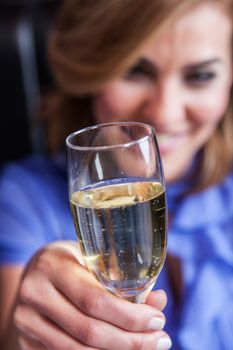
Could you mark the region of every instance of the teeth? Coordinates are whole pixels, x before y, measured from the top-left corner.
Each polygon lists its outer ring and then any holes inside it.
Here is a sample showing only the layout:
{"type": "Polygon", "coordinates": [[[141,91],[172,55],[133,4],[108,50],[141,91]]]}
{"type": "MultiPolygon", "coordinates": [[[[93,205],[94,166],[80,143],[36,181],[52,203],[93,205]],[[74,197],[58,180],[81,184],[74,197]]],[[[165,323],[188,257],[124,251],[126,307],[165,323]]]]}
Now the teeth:
{"type": "Polygon", "coordinates": [[[161,135],[157,135],[158,142],[164,142],[168,141],[172,139],[172,136],[167,134],[159,134],[161,135]]]}

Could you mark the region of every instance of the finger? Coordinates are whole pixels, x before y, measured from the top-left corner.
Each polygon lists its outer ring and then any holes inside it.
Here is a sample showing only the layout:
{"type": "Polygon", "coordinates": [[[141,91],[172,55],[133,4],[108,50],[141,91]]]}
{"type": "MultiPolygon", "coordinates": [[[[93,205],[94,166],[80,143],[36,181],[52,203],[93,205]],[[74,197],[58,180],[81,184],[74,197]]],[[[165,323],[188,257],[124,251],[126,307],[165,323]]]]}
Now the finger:
{"type": "MultiPolygon", "coordinates": [[[[39,310],[45,306],[44,310],[56,304],[56,309],[62,312],[55,317],[57,324],[66,316],[71,318],[72,324],[77,326],[75,330],[71,329],[71,332],[75,331],[76,340],[59,327],[52,322],[38,314],[33,309],[27,308],[27,312],[22,312],[22,305],[21,308],[21,322],[18,322],[18,328],[23,329],[30,335],[33,334],[43,344],[50,349],[54,348],[60,350],[59,345],[64,343],[71,347],[75,346],[68,341],[76,341],[75,345],[76,349],[78,344],[83,347],[83,343],[90,345],[92,349],[98,348],[101,349],[113,350],[121,348],[129,350],[142,347],[147,349],[154,348],[160,333],[149,332],[145,334],[127,332],[120,328],[111,326],[111,324],[104,324],[95,319],[84,322],[84,324],[76,314],[74,318],[70,317],[72,313],[67,307],[60,307],[60,299],[55,297],[53,293],[55,289],[48,278],[46,282],[45,275],[49,278],[59,275],[58,281],[64,280],[66,289],[76,291],[75,288],[78,280],[78,286],[83,286],[82,282],[84,282],[84,295],[88,289],[94,289],[94,295],[101,292],[101,296],[107,297],[114,306],[118,302],[120,306],[124,305],[123,312],[125,311],[125,305],[130,306],[132,316],[130,320],[132,326],[132,320],[135,314],[135,306],[139,312],[142,307],[145,313],[145,307],[156,311],[147,305],[137,305],[126,302],[115,297],[101,288],[93,277],[84,269],[78,265],[77,260],[67,259],[64,260],[64,254],[60,255],[56,254],[55,256],[47,255],[48,259],[40,261],[35,272],[31,278],[26,279],[27,283],[23,283],[21,290],[21,298],[31,305],[35,305],[39,310]],[[65,342],[59,339],[59,335],[63,337],[70,339],[65,342]],[[41,266],[43,276],[42,283],[36,279],[41,277],[41,266]],[[47,327],[42,327],[40,323],[44,324],[48,323],[47,327]],[[41,321],[36,322],[38,317],[41,321]],[[73,275],[77,278],[72,279],[73,275]],[[81,333],[81,342],[79,341],[81,333]],[[55,343],[59,340],[59,344],[55,343]],[[56,336],[56,329],[58,334],[56,336]]],[[[65,296],[61,294],[57,291],[67,302],[71,306],[76,309],[65,296]]],[[[109,309],[100,310],[103,315],[108,314],[109,309]]],[[[48,317],[53,316],[52,310],[49,310],[48,317]]],[[[88,297],[83,303],[90,304],[88,297]]],[[[68,323],[67,319],[62,327],[66,327],[68,323]]],[[[76,311],[81,313],[81,309],[76,311]]],[[[98,306],[98,297],[96,304],[98,306]]],[[[117,317],[114,313],[112,316],[117,317]]]]}
{"type": "Polygon", "coordinates": [[[36,340],[22,334],[19,338],[19,340],[20,350],[47,350],[46,347],[36,340]]]}
{"type": "Polygon", "coordinates": [[[82,255],[80,246],[79,242],[75,241],[70,241],[66,240],[68,241],[60,241],[54,242],[46,246],[49,247],[50,250],[54,251],[58,251],[60,250],[62,252],[66,251],[68,254],[73,256],[81,265],[85,267],[86,265],[82,255]]]}
{"type": "Polygon", "coordinates": [[[23,350],[43,350],[47,349],[52,350],[76,349],[83,350],[100,350],[91,346],[91,348],[83,344],[77,340],[73,338],[67,334],[61,329],[51,322],[39,314],[33,309],[27,306],[22,305],[16,309],[15,323],[16,327],[20,330],[21,335],[20,340],[21,341],[20,345],[23,350]],[[31,345],[33,347],[27,347],[31,345]]]}
{"type": "MultiPolygon", "coordinates": [[[[27,306],[21,306],[21,312],[24,316],[19,318],[19,312],[17,326],[24,335],[23,337],[32,338],[31,344],[34,345],[42,344],[45,349],[54,350],[74,349],[85,350],[95,350],[99,349],[106,350],[120,350],[118,349],[127,350],[142,349],[155,350],[157,344],[162,341],[164,346],[166,342],[168,350],[171,343],[166,333],[164,332],[156,332],[140,333],[128,332],[106,324],[106,328],[98,327],[98,320],[93,320],[83,341],[81,342],[71,337],[53,323],[43,317],[27,306]]],[[[29,342],[23,342],[24,347],[30,344],[29,342]]],[[[35,350],[43,350],[42,345],[39,349],[35,348],[35,350]]],[[[34,350],[33,348],[29,350],[34,350]]]]}
{"type": "Polygon", "coordinates": [[[141,304],[134,304],[121,299],[112,295],[99,285],[99,284],[89,272],[81,266],[78,266],[76,261],[72,259],[69,259],[66,264],[60,267],[60,274],[53,272],[51,277],[56,288],[60,291],[80,310],[86,315],[112,324],[125,330],[137,332],[151,330],[159,330],[163,328],[165,321],[165,317],[161,311],[149,305],[141,304]]]}
{"type": "MultiPolygon", "coordinates": [[[[141,349],[154,350],[159,341],[164,340],[164,338],[169,345],[169,339],[165,332],[157,332],[139,333],[127,332],[106,324],[106,328],[98,326],[103,322],[96,320],[92,320],[87,333],[80,331],[83,337],[81,342],[65,333],[65,332],[56,325],[40,315],[33,309],[27,306],[22,305],[19,309],[16,324],[25,337],[34,338],[31,342],[33,344],[43,344],[45,349],[54,350],[74,349],[85,350],[95,349],[112,350],[128,350],[141,349]]],[[[30,343],[23,342],[24,347],[30,343]]],[[[35,349],[36,350],[42,350],[43,348],[35,349]]]]}
{"type": "Polygon", "coordinates": [[[151,306],[157,309],[162,311],[165,307],[167,303],[167,296],[164,290],[157,290],[159,291],[154,291],[149,294],[145,302],[146,304],[151,306]]]}
{"type": "MultiPolygon", "coordinates": [[[[141,344],[142,340],[147,345],[145,349],[149,348],[151,343],[155,344],[156,338],[154,335],[146,335],[131,333],[125,331],[113,325],[97,319],[88,316],[78,309],[62,294],[51,285],[46,286],[47,292],[47,297],[40,298],[33,293],[34,301],[30,300],[30,302],[33,306],[35,308],[47,318],[68,334],[82,343],[96,348],[116,350],[123,348],[127,343],[127,349],[129,349],[132,344],[137,343],[141,344]]],[[[21,306],[24,308],[27,306],[23,305],[21,306]]],[[[155,327],[155,323],[151,326],[155,327]]]]}

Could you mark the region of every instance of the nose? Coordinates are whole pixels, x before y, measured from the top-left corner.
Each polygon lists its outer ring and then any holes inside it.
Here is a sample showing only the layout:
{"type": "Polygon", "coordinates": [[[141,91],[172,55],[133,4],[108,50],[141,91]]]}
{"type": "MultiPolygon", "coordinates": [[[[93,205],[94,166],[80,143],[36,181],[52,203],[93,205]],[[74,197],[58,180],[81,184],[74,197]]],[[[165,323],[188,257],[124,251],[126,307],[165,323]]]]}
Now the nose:
{"type": "Polygon", "coordinates": [[[186,100],[185,93],[180,85],[174,81],[167,81],[161,83],[157,85],[151,95],[149,103],[148,102],[147,116],[152,123],[159,128],[166,128],[170,125],[176,124],[182,121],[186,118],[187,111],[186,104],[186,100]]]}

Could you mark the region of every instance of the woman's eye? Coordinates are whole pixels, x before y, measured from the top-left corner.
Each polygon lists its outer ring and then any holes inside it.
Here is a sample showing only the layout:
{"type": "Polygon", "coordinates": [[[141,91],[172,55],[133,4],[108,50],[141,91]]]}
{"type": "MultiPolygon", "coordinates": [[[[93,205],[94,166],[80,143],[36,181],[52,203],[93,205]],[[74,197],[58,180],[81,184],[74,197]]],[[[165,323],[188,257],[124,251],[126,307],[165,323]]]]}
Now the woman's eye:
{"type": "Polygon", "coordinates": [[[145,67],[135,66],[127,72],[126,72],[125,76],[124,76],[126,80],[141,78],[148,78],[152,79],[153,78],[153,74],[149,71],[144,68],[145,67]]]}
{"type": "Polygon", "coordinates": [[[215,78],[216,74],[213,72],[194,72],[186,75],[185,80],[189,83],[198,85],[202,85],[206,83],[207,83],[215,78]]]}

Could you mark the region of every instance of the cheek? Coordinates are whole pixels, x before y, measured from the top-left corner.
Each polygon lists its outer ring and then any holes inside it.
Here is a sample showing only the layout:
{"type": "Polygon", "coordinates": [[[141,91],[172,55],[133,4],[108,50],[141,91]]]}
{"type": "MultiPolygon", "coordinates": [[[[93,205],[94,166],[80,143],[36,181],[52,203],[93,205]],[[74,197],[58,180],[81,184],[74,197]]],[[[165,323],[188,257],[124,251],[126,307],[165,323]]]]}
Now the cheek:
{"type": "Polygon", "coordinates": [[[136,87],[121,83],[112,86],[108,86],[97,93],[94,98],[93,102],[94,116],[97,123],[102,123],[114,121],[124,121],[133,120],[136,116],[138,112],[144,104],[146,97],[146,93],[142,87],[136,87]]]}
{"type": "Polygon", "coordinates": [[[207,122],[215,124],[220,120],[226,111],[227,108],[229,103],[229,98],[230,88],[226,89],[222,88],[224,89],[213,91],[208,93],[203,93],[197,100],[196,104],[193,105],[193,110],[195,117],[196,121],[200,122],[201,123],[205,123],[207,122]]]}

